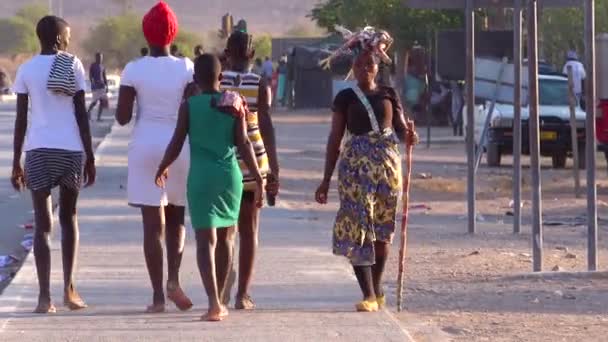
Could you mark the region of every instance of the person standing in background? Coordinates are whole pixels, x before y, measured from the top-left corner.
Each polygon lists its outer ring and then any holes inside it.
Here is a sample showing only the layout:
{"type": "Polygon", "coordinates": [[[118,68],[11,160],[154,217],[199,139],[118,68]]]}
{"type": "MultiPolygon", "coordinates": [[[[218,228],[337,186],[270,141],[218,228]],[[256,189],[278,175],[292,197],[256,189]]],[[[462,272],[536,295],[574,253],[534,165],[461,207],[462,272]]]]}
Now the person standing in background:
{"type": "Polygon", "coordinates": [[[11,81],[10,77],[6,71],[5,69],[0,68],[0,95],[5,95],[10,93],[11,81]]]}
{"type": "Polygon", "coordinates": [[[175,57],[180,58],[184,58],[185,56],[179,51],[179,47],[175,44],[172,44],[170,48],[170,54],[175,57]]]}
{"type": "Polygon", "coordinates": [[[564,75],[568,76],[568,67],[572,67],[573,84],[574,82],[573,90],[579,104],[582,104],[584,101],[583,94],[584,96],[584,81],[586,78],[586,73],[584,65],[579,61],[577,53],[574,51],[569,51],[567,54],[567,61],[564,66],[563,71],[564,75]]]}
{"type": "Polygon", "coordinates": [[[202,45],[197,45],[194,49],[194,58],[197,58],[203,55],[204,54],[204,50],[202,45]]]}
{"type": "Polygon", "coordinates": [[[95,106],[99,102],[97,121],[101,121],[101,118],[103,111],[108,105],[108,82],[105,68],[103,65],[103,54],[99,52],[95,54],[95,62],[90,67],[89,74],[92,96],[92,102],[87,111],[90,119],[90,115],[95,106]]]}
{"type": "Polygon", "coordinates": [[[276,101],[282,106],[286,106],[286,99],[287,71],[288,73],[287,64],[287,55],[284,55],[279,62],[278,71],[277,69],[278,75],[278,81],[276,97],[276,101]]]}
{"type": "Polygon", "coordinates": [[[272,79],[274,70],[274,67],[272,61],[270,57],[266,57],[264,62],[262,66],[262,76],[267,80],[268,84],[271,84],[272,79]]]}
{"type": "Polygon", "coordinates": [[[253,64],[251,72],[259,76],[262,76],[263,74],[263,70],[262,66],[263,64],[261,59],[260,58],[256,58],[255,63],[253,64]]]}

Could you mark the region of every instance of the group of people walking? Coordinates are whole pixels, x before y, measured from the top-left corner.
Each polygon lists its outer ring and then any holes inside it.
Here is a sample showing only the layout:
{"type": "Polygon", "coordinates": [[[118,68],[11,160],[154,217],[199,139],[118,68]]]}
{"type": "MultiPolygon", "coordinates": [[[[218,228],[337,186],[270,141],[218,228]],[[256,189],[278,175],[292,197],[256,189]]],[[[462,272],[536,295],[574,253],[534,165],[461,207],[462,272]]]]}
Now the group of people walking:
{"type": "MultiPolygon", "coordinates": [[[[152,301],[145,311],[149,313],[164,313],[167,298],[181,310],[188,310],[194,305],[181,287],[179,274],[185,243],[185,210],[187,202],[196,239],[198,269],[209,300],[208,312],[201,319],[207,321],[221,321],[227,317],[231,290],[236,273],[232,270],[235,236],[239,233],[238,280],[234,309],[250,310],[256,308],[250,291],[258,243],[259,222],[265,191],[271,199],[279,193],[279,169],[273,123],[269,112],[271,101],[268,80],[248,71],[254,56],[251,34],[237,30],[229,37],[222,61],[213,54],[201,54],[195,61],[170,55],[170,47],[178,31],[178,20],[169,6],[161,1],[144,16],[142,26],[149,53],[124,67],[115,119],[121,125],[131,124],[137,111],[128,153],[128,204],[140,210],[143,224],[143,249],[152,289],[152,301]],[[164,245],[166,249],[168,269],[167,282],[163,284],[164,245]]],[[[92,186],[96,178],[95,163],[87,112],[84,101],[85,85],[84,67],[78,58],[66,52],[70,39],[70,27],[64,19],[47,15],[36,26],[42,52],[20,67],[13,90],[18,94],[12,180],[15,190],[31,190],[35,215],[34,251],[40,289],[37,313],[55,313],[50,292],[51,189],[60,187],[59,211],[64,269],[64,303],[71,311],[88,307],[75,288],[73,277],[78,247],[77,200],[81,186],[92,186]],[[21,157],[25,149],[25,169],[21,165],[21,157]],[[31,100],[31,113],[28,118],[28,107],[31,100]]],[[[359,311],[375,311],[385,303],[382,276],[395,226],[395,218],[401,181],[399,148],[395,134],[408,141],[415,139],[415,132],[409,129],[398,97],[392,88],[378,86],[374,81],[378,71],[377,45],[364,41],[352,67],[359,85],[336,96],[324,178],[315,196],[319,203],[327,203],[330,181],[339,158],[339,184],[341,207],[334,226],[333,253],[350,258],[365,298],[356,305],[359,311]],[[340,149],[342,139],[348,130],[348,142],[340,149]]]]}

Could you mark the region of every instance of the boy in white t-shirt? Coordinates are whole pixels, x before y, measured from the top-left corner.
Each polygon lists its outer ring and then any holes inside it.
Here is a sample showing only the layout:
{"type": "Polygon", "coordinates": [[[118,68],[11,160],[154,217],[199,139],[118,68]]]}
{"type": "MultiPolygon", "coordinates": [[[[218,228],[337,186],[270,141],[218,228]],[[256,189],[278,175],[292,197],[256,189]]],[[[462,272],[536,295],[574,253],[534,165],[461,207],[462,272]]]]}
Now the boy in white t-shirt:
{"type": "Polygon", "coordinates": [[[55,16],[46,16],[39,21],[36,30],[41,46],[41,53],[22,65],[19,69],[13,88],[18,97],[14,139],[13,169],[11,179],[14,188],[21,192],[26,186],[31,192],[35,216],[34,251],[40,290],[36,313],[55,313],[56,309],[51,300],[50,289],[50,275],[51,259],[49,243],[52,225],[51,208],[51,189],[60,186],[59,217],[62,229],[62,245],[64,280],[64,305],[72,311],[88,307],[76,291],[73,279],[79,240],[76,206],[81,185],[90,186],[94,183],[96,175],[90,130],[85,104],[85,72],[80,59],[66,53],[70,38],[70,28],[67,22],[55,16]],[[24,148],[26,153],[25,168],[21,167],[21,159],[24,148]],[[31,100],[31,112],[28,119],[28,107],[31,100]]]}

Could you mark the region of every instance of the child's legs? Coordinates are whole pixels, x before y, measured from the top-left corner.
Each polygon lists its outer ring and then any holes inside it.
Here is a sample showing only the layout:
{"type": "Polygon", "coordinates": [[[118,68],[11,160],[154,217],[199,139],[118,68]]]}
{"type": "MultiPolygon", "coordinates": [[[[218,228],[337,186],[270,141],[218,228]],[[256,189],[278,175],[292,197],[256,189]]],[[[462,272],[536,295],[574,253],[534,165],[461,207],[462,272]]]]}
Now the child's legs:
{"type": "Polygon", "coordinates": [[[154,292],[153,301],[153,305],[161,305],[165,303],[163,284],[163,247],[162,243],[164,231],[164,224],[163,209],[160,207],[142,206],[141,210],[143,222],[144,236],[144,253],[149,275],[154,292]]]}
{"type": "Polygon", "coordinates": [[[50,188],[43,190],[37,190],[31,192],[35,218],[34,249],[34,253],[39,285],[39,304],[46,304],[50,303],[50,269],[51,265],[50,244],[50,236],[52,228],[52,205],[50,188]]]}
{"type": "Polygon", "coordinates": [[[185,237],[185,229],[184,225],[185,215],[185,207],[170,205],[164,208],[166,220],[166,225],[165,240],[167,252],[168,272],[168,280],[167,282],[168,288],[176,288],[180,286],[179,275],[184,249],[185,237]]]}
{"type": "Polygon", "coordinates": [[[73,274],[77,261],[77,255],[79,243],[79,231],[77,219],[77,202],[79,194],[79,190],[75,189],[71,189],[61,186],[60,191],[59,216],[60,223],[62,230],[62,249],[64,280],[64,288],[66,296],[74,293],[73,274]]]}
{"type": "Polygon", "coordinates": [[[209,303],[209,311],[219,313],[221,309],[219,298],[216,273],[215,258],[215,251],[217,240],[216,229],[210,228],[204,228],[196,231],[197,253],[197,261],[201,278],[207,294],[209,303]]]}
{"type": "Polygon", "coordinates": [[[240,240],[239,263],[239,275],[237,296],[242,296],[247,295],[252,279],[256,254],[258,243],[259,215],[260,210],[255,206],[255,193],[246,191],[243,194],[240,212],[238,228],[240,240]]]}
{"type": "Polygon", "coordinates": [[[230,270],[232,269],[234,250],[235,228],[234,226],[217,230],[217,244],[215,253],[217,273],[217,282],[220,299],[223,298],[225,293],[230,270]]]}

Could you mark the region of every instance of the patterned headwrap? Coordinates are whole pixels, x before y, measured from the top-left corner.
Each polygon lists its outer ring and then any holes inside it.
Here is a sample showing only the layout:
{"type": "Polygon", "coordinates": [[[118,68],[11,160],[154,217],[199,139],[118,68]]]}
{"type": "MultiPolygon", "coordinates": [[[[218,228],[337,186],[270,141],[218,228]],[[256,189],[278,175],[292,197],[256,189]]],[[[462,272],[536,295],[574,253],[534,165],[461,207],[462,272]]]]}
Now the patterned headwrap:
{"type": "Polygon", "coordinates": [[[162,47],[171,44],[177,35],[178,31],[178,20],[175,14],[168,4],[163,1],[161,1],[151,9],[144,17],[142,23],[143,32],[146,39],[150,45],[162,47]]]}
{"type": "Polygon", "coordinates": [[[361,52],[371,52],[375,63],[381,63],[391,64],[392,62],[386,51],[389,50],[394,40],[389,33],[383,30],[378,30],[372,27],[366,27],[361,31],[354,33],[341,26],[336,26],[335,29],[344,37],[345,41],[344,45],[332,53],[328,58],[321,60],[319,64],[325,69],[329,69],[332,61],[336,57],[349,54],[356,58],[361,52]]]}

